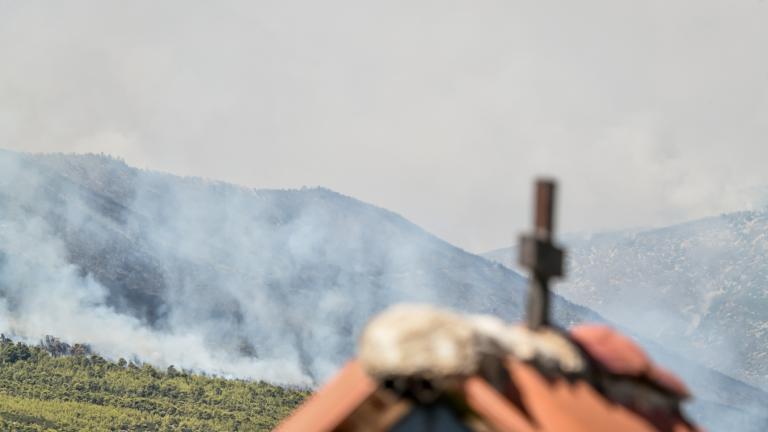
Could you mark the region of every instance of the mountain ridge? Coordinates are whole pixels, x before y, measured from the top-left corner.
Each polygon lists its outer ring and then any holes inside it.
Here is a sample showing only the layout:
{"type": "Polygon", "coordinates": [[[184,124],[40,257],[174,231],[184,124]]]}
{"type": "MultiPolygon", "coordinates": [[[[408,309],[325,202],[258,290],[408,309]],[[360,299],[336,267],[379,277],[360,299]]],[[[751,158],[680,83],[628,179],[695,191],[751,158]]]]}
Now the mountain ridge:
{"type": "MultiPolygon", "coordinates": [[[[521,302],[524,295],[524,278],[438,239],[399,215],[322,188],[285,191],[248,189],[201,179],[185,179],[161,173],[132,169],[121,161],[109,157],[53,155],[36,156],[5,153],[6,174],[15,161],[15,178],[0,191],[6,216],[15,216],[18,221],[31,216],[46,228],[37,237],[52,237],[65,251],[60,260],[75,266],[81,275],[89,275],[106,290],[102,304],[155,329],[173,328],[174,311],[166,305],[177,294],[203,294],[204,289],[234,288],[239,283],[256,283],[279,299],[284,288],[296,289],[296,294],[314,296],[307,284],[310,279],[333,288],[354,282],[369,286],[372,292],[382,291],[382,277],[399,292],[394,296],[399,300],[440,302],[434,277],[451,284],[453,305],[478,312],[495,312],[508,318],[521,311],[521,302]],[[461,289],[467,278],[457,270],[461,268],[481,267],[472,283],[484,287],[487,302],[461,289]],[[509,288],[498,292],[487,279],[502,281],[509,288]],[[251,245],[261,243],[266,247],[255,250],[251,245]],[[435,266],[419,264],[425,261],[436,262],[435,266]],[[367,249],[378,242],[388,244],[367,249]],[[377,231],[389,233],[391,239],[377,231]]],[[[214,307],[207,309],[184,303],[216,321],[231,321],[231,331],[244,322],[241,301],[213,299],[214,307]]],[[[558,299],[567,321],[590,315],[587,310],[558,299]]],[[[348,336],[365,322],[360,316],[352,327],[347,323],[348,336]]],[[[374,301],[376,311],[392,301],[374,301]]],[[[233,344],[250,345],[238,339],[233,344]]],[[[246,352],[255,348],[244,346],[246,352]]]]}
{"type": "MultiPolygon", "coordinates": [[[[665,227],[639,231],[602,233],[566,241],[569,250],[567,278],[557,286],[557,291],[573,301],[595,309],[608,318],[671,346],[683,347],[706,365],[765,387],[768,382],[768,353],[765,349],[768,337],[768,211],[760,209],[729,213],[665,227]],[[633,323],[628,320],[629,316],[640,317],[633,323]]],[[[515,248],[505,248],[482,254],[488,259],[505,264],[512,269],[515,248]]]]}
{"type": "MultiPolygon", "coordinates": [[[[186,178],[130,167],[122,161],[106,156],[34,155],[0,151],[0,328],[33,340],[50,333],[66,341],[84,341],[105,357],[135,357],[161,367],[169,365],[233,376],[301,385],[320,383],[353,354],[354,341],[370,315],[396,302],[425,302],[466,312],[494,314],[508,321],[519,321],[523,315],[526,287],[525,278],[511,270],[445,242],[397,214],[323,188],[288,190],[251,189],[199,178],[186,178]]],[[[712,389],[718,390],[704,406],[718,402],[738,411],[752,390],[740,383],[726,383],[713,371],[700,371],[712,389]]],[[[605,322],[596,312],[555,295],[553,305],[556,322],[563,327],[586,321],[605,322]]]]}

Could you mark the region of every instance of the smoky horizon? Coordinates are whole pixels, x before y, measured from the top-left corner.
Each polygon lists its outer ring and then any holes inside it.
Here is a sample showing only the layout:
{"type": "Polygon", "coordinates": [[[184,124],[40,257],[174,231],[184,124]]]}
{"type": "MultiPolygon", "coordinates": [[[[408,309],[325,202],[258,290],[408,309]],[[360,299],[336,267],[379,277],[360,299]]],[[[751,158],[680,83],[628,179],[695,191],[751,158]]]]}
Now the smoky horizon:
{"type": "Polygon", "coordinates": [[[587,0],[576,3],[562,0],[550,2],[389,2],[229,1],[198,5],[180,1],[113,3],[94,2],[0,2],[0,147],[33,152],[102,152],[125,158],[131,165],[188,176],[199,176],[256,188],[293,188],[322,186],[397,212],[453,244],[477,253],[508,246],[529,223],[529,181],[541,173],[558,178],[562,185],[561,232],[589,232],[664,225],[765,205],[767,184],[763,166],[768,154],[768,57],[762,54],[768,41],[768,6],[764,1],[623,1],[587,0]]]}

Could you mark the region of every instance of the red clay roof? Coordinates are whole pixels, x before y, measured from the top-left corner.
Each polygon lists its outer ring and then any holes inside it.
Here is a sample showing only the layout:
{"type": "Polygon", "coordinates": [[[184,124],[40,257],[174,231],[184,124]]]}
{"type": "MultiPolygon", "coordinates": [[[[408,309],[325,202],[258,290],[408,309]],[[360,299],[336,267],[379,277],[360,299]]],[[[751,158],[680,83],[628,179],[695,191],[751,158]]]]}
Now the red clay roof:
{"type": "MultiPolygon", "coordinates": [[[[571,381],[561,378],[550,380],[541,375],[534,367],[511,358],[507,363],[516,396],[517,404],[510,398],[497,391],[480,376],[471,376],[463,382],[463,395],[468,405],[492,430],[516,432],[612,432],[616,431],[631,432],[680,432],[695,431],[682,418],[670,417],[661,422],[654,423],[623,406],[606,399],[587,382],[582,380],[571,381]]],[[[276,429],[281,432],[314,432],[339,430],[343,428],[345,420],[352,416],[377,390],[378,384],[367,375],[355,360],[346,365],[336,377],[313,396],[276,429]]],[[[369,406],[367,415],[371,415],[369,406]]]]}
{"type": "Polygon", "coordinates": [[[362,403],[376,391],[378,384],[367,375],[356,361],[351,361],[344,366],[339,373],[292,414],[288,419],[278,426],[276,431],[288,432],[332,431],[357,409],[362,403]]]}
{"type": "Polygon", "coordinates": [[[608,371],[612,374],[644,378],[683,399],[691,395],[683,382],[667,370],[653,363],[641,348],[630,339],[609,327],[602,325],[582,325],[571,328],[570,333],[573,340],[581,346],[593,359],[597,361],[608,371]]]}
{"type": "Polygon", "coordinates": [[[464,383],[464,393],[467,403],[477,414],[486,419],[489,424],[499,431],[532,432],[536,432],[528,417],[517,407],[513,405],[511,401],[498,392],[483,379],[479,377],[474,376],[467,379],[464,383]]]}
{"type": "MultiPolygon", "coordinates": [[[[465,378],[457,391],[487,430],[518,432],[615,432],[685,432],[697,430],[676,412],[656,414],[651,418],[608,399],[584,379],[547,378],[533,366],[510,357],[505,364],[510,377],[511,388],[500,393],[479,375],[465,378]]],[[[281,432],[297,432],[387,430],[409,412],[417,402],[402,399],[366,374],[357,361],[350,361],[335,378],[317,392],[276,429],[281,432]]],[[[682,382],[664,369],[656,366],[642,350],[628,338],[605,326],[578,326],[571,331],[572,338],[609,373],[648,380],[680,397],[688,396],[688,391],[682,382]]]]}
{"type": "Polygon", "coordinates": [[[663,420],[663,424],[656,424],[625,407],[609,400],[595,390],[587,381],[581,380],[569,381],[563,378],[549,380],[540,374],[535,368],[515,360],[510,360],[508,368],[522,404],[530,416],[535,431],[612,432],[618,431],[629,432],[652,432],[656,431],[685,432],[694,430],[681,418],[671,417],[663,420]]]}

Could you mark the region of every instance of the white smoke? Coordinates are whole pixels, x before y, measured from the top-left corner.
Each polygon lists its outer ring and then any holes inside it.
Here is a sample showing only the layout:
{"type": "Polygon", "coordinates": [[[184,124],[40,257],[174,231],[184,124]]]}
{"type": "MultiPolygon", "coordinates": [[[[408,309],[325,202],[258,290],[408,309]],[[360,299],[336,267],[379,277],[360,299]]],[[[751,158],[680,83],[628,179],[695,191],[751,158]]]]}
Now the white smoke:
{"type": "MultiPolygon", "coordinates": [[[[385,306],[404,301],[432,303],[470,312],[492,313],[509,320],[521,317],[524,281],[510,271],[448,245],[393,214],[325,190],[283,191],[254,191],[223,184],[135,170],[118,161],[100,156],[35,156],[0,151],[0,331],[34,342],[50,334],[70,343],[87,342],[97,352],[110,358],[127,357],[163,367],[169,365],[211,373],[305,386],[318,384],[331,375],[353,351],[356,338],[367,319],[385,306]]],[[[757,393],[706,370],[690,368],[691,362],[668,355],[667,350],[651,347],[665,365],[675,368],[700,394],[756,412],[749,402],[757,393]]],[[[564,326],[583,319],[596,319],[590,312],[556,298],[554,308],[559,322],[564,326]]],[[[645,317],[661,330],[684,326],[669,320],[663,312],[651,317],[646,310],[645,317]]],[[[745,415],[742,411],[725,409],[729,419],[745,415]]],[[[712,406],[705,404],[693,406],[706,415],[712,406]]]]}
{"type": "MultiPolygon", "coordinates": [[[[161,366],[174,365],[217,373],[299,384],[310,384],[310,380],[289,357],[258,359],[246,359],[210,349],[198,328],[173,325],[162,331],[154,329],[132,315],[117,312],[107,304],[108,291],[90,275],[68,262],[66,249],[59,235],[53,232],[48,222],[38,216],[14,218],[14,206],[4,205],[4,213],[0,218],[0,288],[3,296],[0,300],[0,330],[33,341],[50,334],[71,342],[88,342],[96,351],[109,357],[133,357],[161,366]]],[[[11,191],[21,206],[33,203],[47,207],[45,198],[34,193],[34,186],[40,186],[41,179],[20,171],[24,169],[13,156],[2,155],[4,193],[20,184],[12,181],[24,178],[28,189],[11,191]]],[[[85,223],[88,218],[82,211],[81,203],[67,201],[75,196],[72,190],[73,195],[62,200],[68,207],[62,212],[68,216],[67,224],[85,223]]],[[[200,301],[204,299],[197,297],[189,300],[200,301]]]]}
{"type": "Polygon", "coordinates": [[[354,340],[368,318],[384,306],[403,301],[430,302],[478,312],[500,313],[510,319],[518,311],[522,296],[498,299],[499,287],[522,282],[511,273],[444,243],[393,214],[325,190],[285,191],[255,191],[197,179],[186,179],[129,168],[120,161],[98,156],[30,155],[2,152],[0,176],[0,331],[35,341],[50,334],[71,343],[86,342],[97,352],[112,357],[133,357],[161,366],[169,365],[234,376],[309,386],[329,377],[354,350],[354,340]]]}

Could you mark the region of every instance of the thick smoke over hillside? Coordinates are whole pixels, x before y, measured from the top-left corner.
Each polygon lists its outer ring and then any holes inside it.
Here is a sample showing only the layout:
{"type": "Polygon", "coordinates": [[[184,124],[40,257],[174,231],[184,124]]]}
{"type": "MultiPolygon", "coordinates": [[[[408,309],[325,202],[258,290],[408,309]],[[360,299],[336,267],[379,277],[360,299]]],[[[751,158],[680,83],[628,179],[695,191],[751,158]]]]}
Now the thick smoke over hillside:
{"type": "MultiPolygon", "coordinates": [[[[116,160],[94,156],[31,156],[5,152],[0,155],[0,288],[2,295],[2,331],[33,340],[49,335],[92,344],[95,350],[111,356],[134,356],[144,361],[297,384],[310,384],[327,377],[351,353],[357,333],[372,314],[389,304],[404,301],[431,302],[474,312],[494,313],[510,319],[519,317],[523,298],[522,279],[501,266],[491,264],[440,241],[396,215],[322,189],[295,191],[254,191],[216,183],[135,170],[116,160]]],[[[560,318],[570,322],[589,315],[586,310],[560,301],[560,318]]]]}
{"type": "MultiPolygon", "coordinates": [[[[521,319],[525,294],[523,278],[505,267],[467,253],[440,240],[393,213],[323,189],[283,191],[251,190],[224,184],[136,170],[117,160],[102,156],[30,155],[0,151],[0,331],[35,343],[50,334],[70,343],[85,342],[100,354],[222,374],[299,385],[314,385],[329,377],[353,352],[356,338],[370,316],[394,302],[428,302],[474,313],[490,313],[511,321],[521,319]]],[[[756,400],[768,401],[766,394],[704,368],[693,368],[689,360],[669,357],[686,379],[704,383],[707,390],[696,409],[730,424],[746,415],[742,409],[756,400]]],[[[583,320],[601,320],[595,313],[555,296],[555,320],[564,327],[583,320]]]]}
{"type": "MultiPolygon", "coordinates": [[[[152,266],[152,257],[142,256],[140,250],[128,250],[144,241],[139,226],[129,226],[129,210],[107,200],[93,202],[83,199],[89,192],[63,177],[43,174],[46,167],[32,165],[16,155],[3,154],[1,159],[2,215],[0,219],[0,287],[2,291],[2,331],[34,340],[49,333],[67,340],[89,342],[99,351],[112,356],[132,356],[161,365],[167,364],[302,383],[307,379],[296,366],[297,362],[279,362],[268,359],[250,362],[210,350],[204,341],[208,334],[178,326],[159,315],[164,305],[151,302],[162,279],[152,280],[159,268],[152,266]],[[113,213],[101,213],[89,205],[111,205],[113,213]],[[94,270],[102,264],[117,264],[122,260],[123,266],[94,270]],[[141,283],[121,294],[118,290],[133,282],[141,283]],[[117,282],[122,286],[107,288],[108,282],[117,282]]],[[[194,300],[210,305],[210,300],[198,295],[194,300]]]]}

